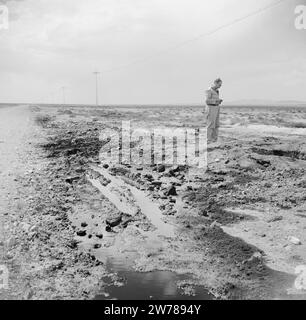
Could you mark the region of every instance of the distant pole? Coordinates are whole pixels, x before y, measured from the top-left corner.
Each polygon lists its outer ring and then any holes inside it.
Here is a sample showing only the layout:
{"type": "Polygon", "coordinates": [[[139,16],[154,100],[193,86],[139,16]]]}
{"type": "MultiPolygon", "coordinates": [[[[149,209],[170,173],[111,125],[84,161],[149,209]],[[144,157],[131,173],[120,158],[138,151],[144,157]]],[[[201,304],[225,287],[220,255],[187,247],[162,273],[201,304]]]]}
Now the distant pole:
{"type": "Polygon", "coordinates": [[[63,85],[62,89],[63,97],[63,104],[65,104],[66,103],[65,90],[66,89],[63,85]]]}
{"type": "Polygon", "coordinates": [[[101,73],[98,71],[94,71],[96,72],[92,72],[95,74],[96,82],[96,104],[98,107],[99,102],[99,98],[98,85],[98,75],[101,73]]]}

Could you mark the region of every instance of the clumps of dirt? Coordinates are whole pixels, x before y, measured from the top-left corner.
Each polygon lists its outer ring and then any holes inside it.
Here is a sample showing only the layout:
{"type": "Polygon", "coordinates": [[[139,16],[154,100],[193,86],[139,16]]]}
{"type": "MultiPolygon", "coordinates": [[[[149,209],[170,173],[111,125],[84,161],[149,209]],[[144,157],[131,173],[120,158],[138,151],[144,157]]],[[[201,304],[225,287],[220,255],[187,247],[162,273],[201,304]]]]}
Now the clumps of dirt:
{"type": "Polygon", "coordinates": [[[45,114],[40,114],[35,117],[35,123],[38,125],[42,126],[43,128],[47,128],[49,123],[54,119],[49,115],[45,114]]]}
{"type": "Polygon", "coordinates": [[[131,171],[126,168],[121,166],[112,166],[109,171],[110,171],[111,174],[117,176],[115,175],[123,176],[127,176],[130,172],[131,171]]]}
{"type": "Polygon", "coordinates": [[[254,147],[240,145],[239,149],[233,146],[231,152],[224,151],[227,157],[227,162],[221,165],[222,169],[221,171],[216,163],[205,175],[205,179],[202,187],[195,191],[185,194],[186,199],[190,198],[193,207],[198,208],[203,215],[208,215],[208,212],[216,212],[221,211],[225,207],[232,207],[250,205],[268,206],[274,208],[288,209],[298,207],[304,204],[306,200],[303,178],[305,176],[306,164],[303,164],[305,155],[303,151],[303,146],[299,147],[299,141],[296,146],[285,145],[275,148],[275,140],[268,137],[261,141],[256,142],[254,147]]]}
{"type": "Polygon", "coordinates": [[[68,217],[78,203],[82,202],[78,187],[85,184],[85,172],[88,164],[98,160],[99,151],[102,144],[98,138],[98,128],[87,124],[86,129],[79,124],[71,123],[61,124],[61,130],[54,131],[55,127],[50,118],[35,122],[41,125],[51,134],[47,142],[38,145],[44,165],[40,170],[31,171],[24,178],[20,187],[20,193],[25,195],[27,205],[25,218],[26,223],[20,225],[22,229],[16,237],[19,243],[23,243],[21,250],[23,261],[14,262],[23,266],[23,277],[28,284],[26,299],[92,299],[100,288],[100,279],[106,272],[101,262],[96,260],[95,256],[78,248],[78,242],[75,237],[77,232],[68,217]]]}
{"type": "Polygon", "coordinates": [[[68,190],[62,179],[57,178],[52,165],[47,165],[44,169],[38,172],[32,172],[23,178],[19,192],[25,201],[25,206],[21,209],[25,212],[16,233],[11,233],[10,246],[8,254],[9,263],[22,268],[20,281],[25,285],[24,295],[20,299],[91,299],[98,290],[101,276],[106,273],[103,265],[92,255],[79,251],[77,242],[74,237],[74,231],[67,216],[73,204],[79,200],[72,190],[68,190]]]}
{"type": "Polygon", "coordinates": [[[105,143],[99,140],[99,127],[93,124],[85,123],[76,123],[72,122],[63,129],[63,128],[53,136],[50,136],[47,143],[41,145],[41,148],[45,150],[47,154],[47,157],[52,158],[65,157],[68,163],[75,158],[81,158],[81,163],[91,161],[93,160],[98,161],[98,156],[101,149],[105,143]],[[87,129],[80,129],[85,128],[87,129]]]}
{"type": "MultiPolygon", "coordinates": [[[[224,224],[233,223],[243,219],[251,219],[251,217],[243,216],[224,210],[225,208],[232,207],[242,203],[250,203],[255,202],[254,198],[248,199],[245,193],[246,187],[252,183],[256,183],[257,178],[243,173],[238,174],[234,171],[230,171],[223,175],[218,172],[213,172],[206,177],[206,183],[196,190],[186,191],[182,198],[183,200],[188,202],[192,208],[197,209],[200,215],[207,217],[211,220],[224,224]]],[[[258,197],[255,201],[259,201],[258,197]]]]}

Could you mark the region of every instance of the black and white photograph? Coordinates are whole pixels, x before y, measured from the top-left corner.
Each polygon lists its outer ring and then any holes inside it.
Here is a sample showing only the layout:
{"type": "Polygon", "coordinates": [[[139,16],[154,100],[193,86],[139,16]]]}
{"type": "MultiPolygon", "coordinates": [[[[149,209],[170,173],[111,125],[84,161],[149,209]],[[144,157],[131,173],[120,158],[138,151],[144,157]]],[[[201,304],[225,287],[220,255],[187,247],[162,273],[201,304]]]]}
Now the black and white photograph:
{"type": "Polygon", "coordinates": [[[236,300],[306,300],[306,0],[12,0],[0,0],[0,300],[99,301],[102,315],[130,317],[174,315],[190,317],[204,313],[205,304],[236,300]],[[146,301],[150,307],[144,310],[136,301],[146,301]]]}

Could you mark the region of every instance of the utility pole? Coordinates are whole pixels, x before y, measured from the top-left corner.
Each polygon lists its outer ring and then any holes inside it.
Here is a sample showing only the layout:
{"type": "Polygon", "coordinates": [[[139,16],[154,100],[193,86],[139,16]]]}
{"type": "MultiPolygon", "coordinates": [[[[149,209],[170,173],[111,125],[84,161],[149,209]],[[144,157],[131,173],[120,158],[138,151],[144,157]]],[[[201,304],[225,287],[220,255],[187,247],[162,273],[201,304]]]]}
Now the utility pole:
{"type": "Polygon", "coordinates": [[[98,75],[101,73],[98,71],[94,71],[96,72],[92,72],[95,74],[96,82],[96,104],[98,107],[99,102],[99,98],[98,87],[98,75]]]}
{"type": "Polygon", "coordinates": [[[66,102],[65,91],[66,87],[64,86],[62,87],[63,99],[63,104],[67,103],[66,102]]]}

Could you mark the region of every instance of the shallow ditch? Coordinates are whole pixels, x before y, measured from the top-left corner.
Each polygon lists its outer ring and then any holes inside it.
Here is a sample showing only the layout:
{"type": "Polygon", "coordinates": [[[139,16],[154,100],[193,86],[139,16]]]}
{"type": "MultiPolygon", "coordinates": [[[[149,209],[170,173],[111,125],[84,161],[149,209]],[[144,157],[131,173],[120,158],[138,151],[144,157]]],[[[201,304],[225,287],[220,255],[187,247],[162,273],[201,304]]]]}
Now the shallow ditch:
{"type": "MultiPolygon", "coordinates": [[[[192,280],[192,275],[179,275],[173,272],[167,271],[138,272],[134,270],[134,263],[138,256],[137,252],[132,250],[128,252],[115,252],[111,248],[96,250],[95,254],[98,259],[104,260],[107,270],[112,273],[116,273],[123,281],[122,285],[114,285],[112,279],[109,277],[104,278],[103,294],[98,294],[95,299],[127,299],[131,300],[138,299],[150,299],[161,300],[165,299],[184,300],[210,300],[214,298],[206,289],[200,286],[190,286],[187,290],[193,293],[189,295],[184,294],[184,290],[178,288],[177,282],[192,280]]],[[[133,216],[137,211],[135,207],[139,208],[156,229],[153,231],[141,232],[147,235],[146,241],[152,243],[161,236],[164,237],[175,237],[175,227],[169,223],[165,223],[162,219],[162,214],[157,204],[152,201],[146,193],[128,184],[119,178],[111,175],[105,168],[91,168],[99,173],[108,183],[105,185],[101,184],[101,179],[97,179],[89,178],[89,181],[111,202],[121,211],[125,214],[133,216]],[[119,189],[132,197],[133,201],[126,203],[113,192],[114,188],[119,189]]]]}

